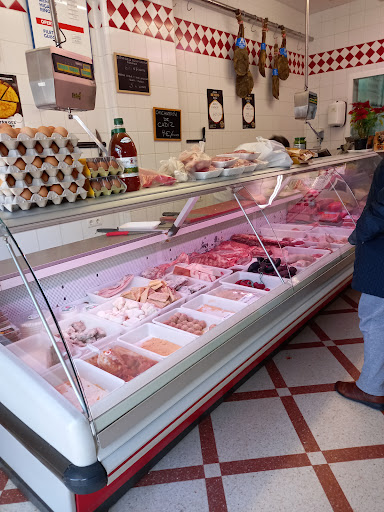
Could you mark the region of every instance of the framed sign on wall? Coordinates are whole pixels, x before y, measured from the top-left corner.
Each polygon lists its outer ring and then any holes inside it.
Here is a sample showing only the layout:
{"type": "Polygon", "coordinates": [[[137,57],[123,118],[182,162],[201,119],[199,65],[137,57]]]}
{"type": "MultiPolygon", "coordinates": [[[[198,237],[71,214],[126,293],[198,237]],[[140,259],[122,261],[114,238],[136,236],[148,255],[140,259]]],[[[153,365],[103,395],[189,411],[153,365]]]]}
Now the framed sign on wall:
{"type": "Polygon", "coordinates": [[[153,107],[154,138],[154,140],[159,141],[165,140],[166,141],[181,141],[181,110],[175,109],[169,109],[165,108],[153,107]]]}
{"type": "Polygon", "coordinates": [[[150,81],[148,59],[142,58],[116,53],[114,53],[114,58],[115,76],[117,92],[150,95],[150,81]]]}

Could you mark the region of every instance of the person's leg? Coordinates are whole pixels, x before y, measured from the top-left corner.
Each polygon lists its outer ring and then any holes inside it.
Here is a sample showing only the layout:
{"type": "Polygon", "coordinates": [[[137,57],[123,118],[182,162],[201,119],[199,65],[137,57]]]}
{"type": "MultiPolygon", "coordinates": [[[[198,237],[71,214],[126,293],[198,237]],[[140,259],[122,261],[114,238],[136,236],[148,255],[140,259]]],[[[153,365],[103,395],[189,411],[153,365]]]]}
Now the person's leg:
{"type": "Polygon", "coordinates": [[[366,294],[362,294],[359,305],[360,329],[364,338],[364,363],[360,377],[357,382],[357,386],[363,391],[368,394],[378,396],[384,396],[384,298],[382,298],[366,294]]]}

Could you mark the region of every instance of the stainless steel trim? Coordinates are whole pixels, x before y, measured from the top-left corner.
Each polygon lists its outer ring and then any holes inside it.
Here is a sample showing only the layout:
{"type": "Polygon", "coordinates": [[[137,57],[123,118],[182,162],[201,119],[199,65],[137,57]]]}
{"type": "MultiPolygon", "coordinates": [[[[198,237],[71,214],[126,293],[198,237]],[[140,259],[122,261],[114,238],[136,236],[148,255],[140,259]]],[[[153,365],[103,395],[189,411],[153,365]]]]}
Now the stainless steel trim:
{"type": "Polygon", "coordinates": [[[49,4],[52,22],[52,26],[54,34],[54,39],[56,46],[61,48],[62,41],[61,40],[61,35],[57,16],[57,12],[55,2],[55,0],[48,0],[49,4]]]}

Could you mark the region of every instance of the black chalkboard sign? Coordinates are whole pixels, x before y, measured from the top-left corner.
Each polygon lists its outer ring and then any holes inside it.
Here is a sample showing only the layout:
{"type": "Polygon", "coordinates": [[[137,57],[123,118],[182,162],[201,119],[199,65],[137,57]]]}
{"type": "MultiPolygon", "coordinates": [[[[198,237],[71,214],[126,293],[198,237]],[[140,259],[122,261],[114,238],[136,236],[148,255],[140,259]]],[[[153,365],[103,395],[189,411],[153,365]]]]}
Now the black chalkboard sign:
{"type": "Polygon", "coordinates": [[[132,56],[115,53],[114,52],[115,75],[117,91],[121,93],[130,93],[150,95],[150,81],[149,74],[148,59],[140,58],[132,56]]]}
{"type": "Polygon", "coordinates": [[[172,140],[177,141],[181,141],[181,110],[170,109],[155,107],[153,107],[154,136],[154,140],[160,141],[165,140],[171,141],[172,140]]]}

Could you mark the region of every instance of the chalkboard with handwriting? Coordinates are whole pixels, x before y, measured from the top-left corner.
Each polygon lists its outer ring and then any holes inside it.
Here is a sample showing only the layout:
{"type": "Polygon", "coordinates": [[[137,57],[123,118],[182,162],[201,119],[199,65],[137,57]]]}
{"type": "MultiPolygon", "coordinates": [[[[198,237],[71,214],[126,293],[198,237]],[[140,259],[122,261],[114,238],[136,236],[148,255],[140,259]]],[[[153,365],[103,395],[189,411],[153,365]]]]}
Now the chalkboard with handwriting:
{"type": "Polygon", "coordinates": [[[130,93],[150,95],[150,79],[149,74],[148,59],[115,53],[114,54],[115,74],[117,91],[121,93],[130,93]]]}
{"type": "Polygon", "coordinates": [[[181,141],[181,110],[174,109],[170,109],[154,107],[153,110],[154,134],[154,140],[161,141],[161,140],[168,141],[181,141]]]}

